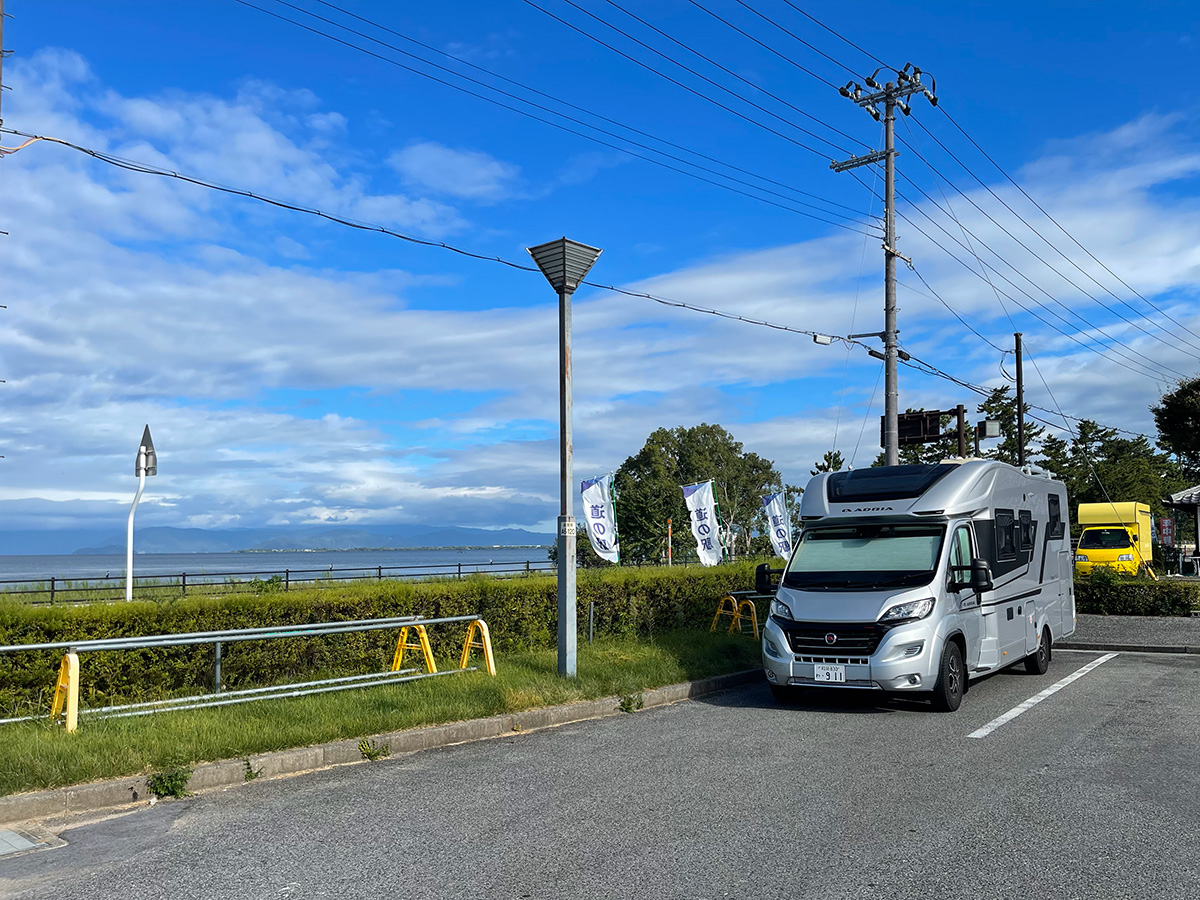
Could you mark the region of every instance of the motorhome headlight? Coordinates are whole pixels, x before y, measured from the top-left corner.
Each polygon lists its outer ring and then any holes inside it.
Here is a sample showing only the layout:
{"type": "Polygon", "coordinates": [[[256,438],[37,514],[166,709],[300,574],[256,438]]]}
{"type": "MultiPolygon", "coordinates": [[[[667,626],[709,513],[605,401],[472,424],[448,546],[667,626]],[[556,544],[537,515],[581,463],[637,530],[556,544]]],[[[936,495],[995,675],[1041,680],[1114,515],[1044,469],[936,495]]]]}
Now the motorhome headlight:
{"type": "Polygon", "coordinates": [[[1135,559],[1133,554],[1120,554],[1118,557],[1118,561],[1131,562],[1135,559]]]}
{"type": "Polygon", "coordinates": [[[777,616],[784,619],[793,620],[793,615],[788,605],[776,598],[772,600],[770,608],[770,615],[777,616]]]}
{"type": "Polygon", "coordinates": [[[934,598],[923,598],[894,606],[888,609],[878,620],[882,623],[896,623],[921,619],[926,617],[932,612],[934,605],[934,598]]]}
{"type": "Polygon", "coordinates": [[[1075,559],[1076,562],[1088,562],[1089,558],[1083,554],[1076,554],[1075,559]]]}

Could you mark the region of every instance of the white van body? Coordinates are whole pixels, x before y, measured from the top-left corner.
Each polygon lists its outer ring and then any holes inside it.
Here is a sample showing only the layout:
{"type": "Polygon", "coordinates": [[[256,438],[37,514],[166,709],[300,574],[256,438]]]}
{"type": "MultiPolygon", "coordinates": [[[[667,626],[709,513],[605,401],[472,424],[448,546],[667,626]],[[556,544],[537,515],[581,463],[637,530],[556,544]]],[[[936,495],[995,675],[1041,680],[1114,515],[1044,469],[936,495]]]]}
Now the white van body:
{"type": "Polygon", "coordinates": [[[971,680],[1023,660],[1030,672],[1045,672],[1053,643],[1075,632],[1075,608],[1065,486],[1040,471],[974,458],[931,465],[886,467],[822,474],[812,478],[801,500],[802,534],[782,575],[763,634],[762,653],[766,678],[781,700],[802,687],[854,689],[923,695],[943,709],[956,709],[971,680]]]}

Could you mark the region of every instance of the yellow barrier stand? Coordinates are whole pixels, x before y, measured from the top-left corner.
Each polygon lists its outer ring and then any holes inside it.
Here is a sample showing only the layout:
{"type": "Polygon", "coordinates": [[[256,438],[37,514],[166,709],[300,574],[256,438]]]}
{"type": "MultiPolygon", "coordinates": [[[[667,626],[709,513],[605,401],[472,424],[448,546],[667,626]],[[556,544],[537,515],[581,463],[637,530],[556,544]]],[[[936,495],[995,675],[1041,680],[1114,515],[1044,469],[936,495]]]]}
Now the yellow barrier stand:
{"type": "Polygon", "coordinates": [[[717,610],[710,628],[710,632],[715,632],[721,615],[726,614],[732,616],[736,620],[738,616],[738,608],[735,598],[729,595],[725,595],[720,599],[717,610]],[[726,601],[729,601],[729,609],[725,610],[726,601]]]}
{"type": "Polygon", "coordinates": [[[428,673],[435,674],[437,671],[427,633],[424,625],[416,624],[401,628],[398,639],[394,656],[391,667],[391,671],[399,671],[401,667],[405,650],[409,649],[420,650],[424,657],[428,673]],[[409,627],[415,629],[418,636],[419,642],[415,644],[407,643],[409,627]]]}
{"type": "Polygon", "coordinates": [[[489,675],[496,676],[496,670],[488,626],[481,618],[470,622],[460,661],[460,669],[466,669],[469,661],[471,650],[476,647],[482,650],[486,669],[489,675]],[[472,642],[477,630],[481,640],[472,642]]]}
{"type": "Polygon", "coordinates": [[[68,652],[62,660],[54,691],[51,714],[51,721],[56,721],[65,708],[65,730],[69,733],[77,730],[78,722],[79,678],[79,661],[76,653],[68,652]]]}
{"type": "Polygon", "coordinates": [[[752,627],[752,632],[756,640],[759,636],[759,632],[757,623],[756,608],[753,602],[749,599],[741,601],[738,607],[737,614],[731,622],[729,630],[731,634],[737,625],[739,633],[745,633],[741,626],[741,622],[748,618],[752,627]],[[749,614],[746,615],[741,612],[744,607],[749,607],[749,614]]]}
{"type": "Polygon", "coordinates": [[[736,628],[739,633],[745,633],[742,622],[749,621],[755,639],[759,637],[755,604],[750,599],[744,599],[739,602],[733,595],[724,595],[719,602],[718,608],[709,631],[716,632],[719,619],[723,615],[731,615],[731,621],[727,632],[732,634],[736,628]],[[742,611],[748,607],[748,614],[742,611]],[[728,609],[725,607],[728,600],[728,609]]]}

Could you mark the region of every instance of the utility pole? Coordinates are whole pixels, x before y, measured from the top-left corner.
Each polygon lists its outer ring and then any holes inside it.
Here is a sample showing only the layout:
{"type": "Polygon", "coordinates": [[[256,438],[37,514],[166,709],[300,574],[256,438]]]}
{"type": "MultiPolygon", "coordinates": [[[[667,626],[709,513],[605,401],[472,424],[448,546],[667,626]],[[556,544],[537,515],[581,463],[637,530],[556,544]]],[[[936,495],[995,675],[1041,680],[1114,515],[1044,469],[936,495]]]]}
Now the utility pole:
{"type": "Polygon", "coordinates": [[[883,161],[885,166],[885,235],[883,247],[885,258],[885,285],[884,330],[881,334],[884,342],[885,387],[884,440],[885,466],[898,466],[899,435],[898,430],[898,338],[895,269],[897,256],[911,265],[911,260],[898,253],[895,226],[895,168],[894,113],[897,105],[906,116],[912,112],[906,98],[921,92],[934,107],[938,103],[935,94],[922,83],[920,69],[907,62],[903,69],[896,71],[896,81],[881,85],[876,79],[882,68],[865,80],[866,89],[853,81],[839,89],[840,93],[862,107],[877,121],[883,121],[885,128],[885,149],[831,164],[829,168],[839,172],[883,161]],[[881,116],[879,108],[881,102],[884,108],[881,116]]]}
{"type": "Polygon", "coordinates": [[[1023,401],[1023,367],[1022,344],[1022,333],[1015,333],[1016,384],[1017,430],[1017,466],[1022,468],[1025,464],[1025,447],[1023,401]]]}

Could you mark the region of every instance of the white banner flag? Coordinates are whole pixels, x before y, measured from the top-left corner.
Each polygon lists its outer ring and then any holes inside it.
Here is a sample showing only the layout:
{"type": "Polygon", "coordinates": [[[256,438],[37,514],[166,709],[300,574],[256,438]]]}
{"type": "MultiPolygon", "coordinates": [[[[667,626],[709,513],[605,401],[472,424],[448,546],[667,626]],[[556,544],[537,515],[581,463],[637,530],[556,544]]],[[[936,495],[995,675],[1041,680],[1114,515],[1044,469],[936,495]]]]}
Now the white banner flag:
{"type": "Polygon", "coordinates": [[[596,553],[607,561],[615,563],[619,562],[619,548],[614,505],[612,499],[611,474],[602,477],[581,482],[582,510],[590,542],[596,553]]]}
{"type": "Polygon", "coordinates": [[[716,504],[713,492],[713,484],[711,480],[703,483],[681,486],[689,513],[691,529],[697,543],[697,550],[701,563],[706,566],[713,566],[721,563],[722,555],[719,537],[716,504]]]}
{"type": "Polygon", "coordinates": [[[768,527],[771,543],[777,555],[785,559],[789,559],[792,549],[790,523],[785,501],[785,495],[782,491],[766,495],[761,498],[768,523],[768,527]]]}

